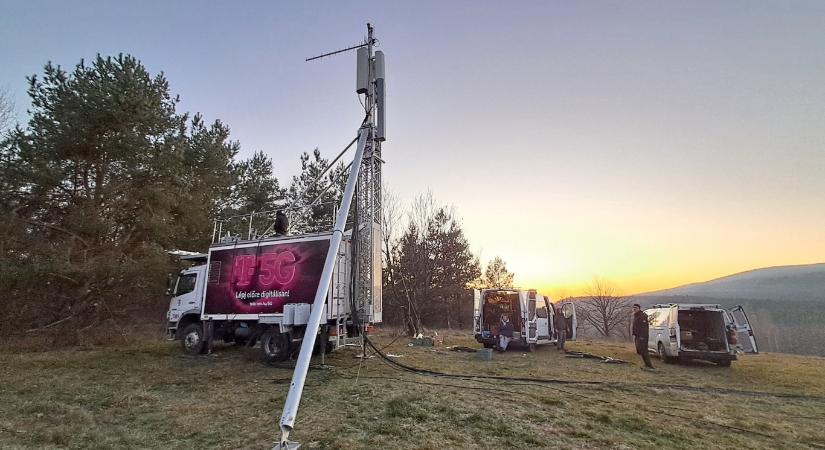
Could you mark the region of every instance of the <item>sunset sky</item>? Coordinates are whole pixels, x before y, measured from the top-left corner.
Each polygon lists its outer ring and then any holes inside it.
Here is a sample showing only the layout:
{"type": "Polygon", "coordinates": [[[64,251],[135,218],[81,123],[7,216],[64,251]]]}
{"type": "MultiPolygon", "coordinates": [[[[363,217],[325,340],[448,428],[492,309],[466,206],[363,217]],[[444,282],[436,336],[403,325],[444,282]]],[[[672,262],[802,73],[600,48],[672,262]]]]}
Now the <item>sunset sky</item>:
{"type": "Polygon", "coordinates": [[[28,102],[24,77],[41,71],[47,60],[70,67],[82,59],[122,52],[134,54],[153,72],[164,71],[183,109],[226,121],[247,156],[260,148],[273,158],[282,184],[299,170],[298,153],[318,147],[331,158],[354,136],[362,111],[355,94],[355,56],[351,53],[305,64],[304,58],[361,42],[367,21],[372,22],[387,58],[388,110],[385,177],[390,189],[406,202],[429,188],[441,202],[454,205],[473,247],[484,262],[499,254],[516,274],[516,284],[554,296],[580,294],[593,276],[608,278],[625,294],[670,287],[758,267],[825,262],[825,2],[544,2],[199,2],[47,2],[3,0],[0,16],[0,87],[12,93],[22,122],[28,102]]]}

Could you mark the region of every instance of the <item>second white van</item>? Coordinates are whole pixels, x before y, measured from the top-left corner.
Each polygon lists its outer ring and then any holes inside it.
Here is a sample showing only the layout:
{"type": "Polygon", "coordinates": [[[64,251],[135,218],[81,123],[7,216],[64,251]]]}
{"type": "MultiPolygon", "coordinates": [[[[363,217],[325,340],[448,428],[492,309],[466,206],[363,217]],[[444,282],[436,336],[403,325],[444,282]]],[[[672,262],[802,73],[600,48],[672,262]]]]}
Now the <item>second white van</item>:
{"type": "Polygon", "coordinates": [[[648,316],[650,329],[648,345],[650,350],[655,353],[666,363],[689,360],[703,360],[712,362],[728,368],[736,358],[738,353],[759,353],[752,328],[741,305],[726,310],[717,304],[673,304],[658,304],[644,311],[648,316]]]}

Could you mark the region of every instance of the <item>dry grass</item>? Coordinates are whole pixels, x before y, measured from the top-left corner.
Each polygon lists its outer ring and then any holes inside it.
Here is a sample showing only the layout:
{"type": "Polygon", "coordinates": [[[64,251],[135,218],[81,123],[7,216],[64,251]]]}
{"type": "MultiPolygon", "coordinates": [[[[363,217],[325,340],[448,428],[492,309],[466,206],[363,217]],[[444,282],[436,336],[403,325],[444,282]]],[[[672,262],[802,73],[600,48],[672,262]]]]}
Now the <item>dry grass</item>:
{"type": "MultiPolygon", "coordinates": [[[[465,353],[450,352],[445,345],[478,346],[466,336],[447,336],[443,345],[434,348],[408,347],[403,338],[386,350],[408,364],[447,372],[597,381],[604,384],[531,384],[427,377],[396,371],[374,357],[360,366],[353,349],[339,352],[326,358],[332,368],[311,370],[293,438],[303,442],[306,448],[375,449],[510,448],[766,448],[825,448],[825,378],[825,359],[772,354],[744,357],[729,369],[700,364],[672,366],[659,363],[657,373],[643,372],[629,345],[589,342],[571,343],[570,348],[626,359],[631,364],[615,365],[564,357],[549,346],[529,355],[514,350],[485,363],[465,353]],[[651,384],[677,384],[669,388],[651,384]]],[[[239,348],[218,346],[214,355],[193,358],[181,355],[176,342],[153,342],[127,348],[0,354],[0,448],[269,448],[278,436],[277,424],[292,369],[265,367],[239,348]]],[[[390,343],[391,337],[377,338],[379,345],[390,343]]]]}

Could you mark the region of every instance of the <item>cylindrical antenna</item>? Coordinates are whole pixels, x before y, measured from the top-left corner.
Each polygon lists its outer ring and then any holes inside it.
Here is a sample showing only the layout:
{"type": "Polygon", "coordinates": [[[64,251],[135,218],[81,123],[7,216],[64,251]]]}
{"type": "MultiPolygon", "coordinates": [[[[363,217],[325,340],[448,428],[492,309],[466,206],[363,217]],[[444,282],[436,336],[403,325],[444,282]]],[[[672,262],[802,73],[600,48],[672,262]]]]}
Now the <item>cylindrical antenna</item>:
{"type": "Polygon", "coordinates": [[[375,88],[375,92],[377,111],[377,117],[376,140],[381,141],[386,141],[385,132],[385,90],[386,86],[385,77],[385,60],[384,53],[380,50],[375,52],[374,60],[375,88]]]}
{"type": "Polygon", "coordinates": [[[367,47],[362,47],[357,50],[357,65],[356,88],[356,92],[359,94],[367,93],[369,89],[369,51],[367,47]]]}

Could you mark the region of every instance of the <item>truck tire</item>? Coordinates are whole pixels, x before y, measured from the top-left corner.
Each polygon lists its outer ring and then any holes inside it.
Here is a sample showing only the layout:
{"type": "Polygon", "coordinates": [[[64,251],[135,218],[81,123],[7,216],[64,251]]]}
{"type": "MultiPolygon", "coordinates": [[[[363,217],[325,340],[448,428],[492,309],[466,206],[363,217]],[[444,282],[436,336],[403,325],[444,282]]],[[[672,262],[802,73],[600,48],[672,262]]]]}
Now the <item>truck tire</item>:
{"type": "Polygon", "coordinates": [[[288,334],[282,333],[273,329],[269,329],[263,336],[261,340],[261,345],[264,361],[268,364],[276,364],[284,361],[291,355],[291,340],[288,334]]]}
{"type": "Polygon", "coordinates": [[[205,354],[207,348],[207,344],[202,325],[199,321],[195,323],[191,323],[184,328],[181,334],[183,349],[186,354],[193,355],[205,354]]]}

